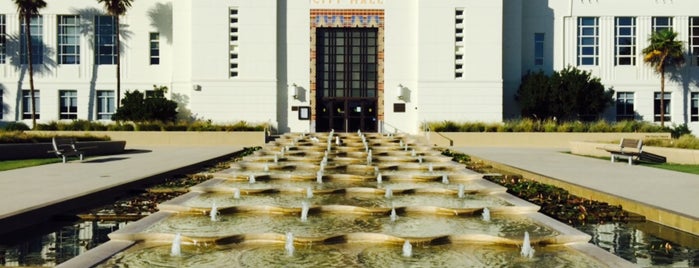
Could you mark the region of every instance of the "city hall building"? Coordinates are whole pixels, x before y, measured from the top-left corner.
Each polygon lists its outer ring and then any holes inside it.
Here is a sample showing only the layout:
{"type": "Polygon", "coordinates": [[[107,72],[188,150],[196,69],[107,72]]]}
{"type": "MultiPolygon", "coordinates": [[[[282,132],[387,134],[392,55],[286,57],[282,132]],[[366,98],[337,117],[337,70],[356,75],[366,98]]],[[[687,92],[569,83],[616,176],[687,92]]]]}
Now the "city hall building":
{"type": "MultiPolygon", "coordinates": [[[[515,96],[522,76],[529,71],[543,70],[548,73],[571,65],[590,72],[615,91],[616,104],[603,115],[605,119],[659,121],[660,99],[664,98],[668,125],[687,123],[693,131],[699,130],[699,96],[697,58],[699,54],[699,1],[692,0],[173,0],[136,0],[121,21],[121,95],[130,90],[150,90],[155,85],[168,87],[167,97],[182,104],[197,118],[220,123],[232,123],[242,120],[253,123],[269,123],[281,132],[326,131],[399,131],[417,133],[425,122],[448,120],[494,122],[520,117],[515,96]],[[641,53],[653,31],[666,28],[676,31],[686,50],[687,64],[668,75],[666,93],[661,96],[659,75],[644,62],[641,53]]],[[[115,24],[96,0],[51,0],[30,23],[34,57],[34,75],[39,122],[80,119],[109,121],[116,107],[116,54],[115,24]]],[[[24,32],[13,1],[1,1],[0,6],[0,93],[2,105],[1,122],[26,121],[31,117],[28,67],[23,44],[24,32]]]]}

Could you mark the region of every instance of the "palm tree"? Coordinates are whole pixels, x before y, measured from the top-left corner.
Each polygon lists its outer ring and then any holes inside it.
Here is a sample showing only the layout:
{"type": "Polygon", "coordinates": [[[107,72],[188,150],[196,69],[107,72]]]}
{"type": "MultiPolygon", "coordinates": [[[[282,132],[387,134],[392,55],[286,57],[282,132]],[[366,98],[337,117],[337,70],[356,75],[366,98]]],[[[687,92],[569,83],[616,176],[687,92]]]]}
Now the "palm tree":
{"type": "Polygon", "coordinates": [[[29,69],[29,78],[31,101],[31,109],[32,129],[36,129],[36,117],[35,96],[35,92],[33,76],[33,64],[32,41],[30,28],[31,17],[39,15],[39,9],[46,7],[47,3],[43,0],[14,0],[14,2],[17,7],[20,18],[24,20],[24,25],[25,41],[27,56],[27,61],[29,69]]]}
{"type": "Polygon", "coordinates": [[[649,39],[649,46],[643,49],[644,58],[644,62],[648,63],[661,76],[660,109],[660,117],[661,127],[664,127],[665,107],[664,109],[665,83],[665,74],[666,68],[671,66],[678,67],[682,65],[685,60],[683,52],[683,45],[681,41],[676,41],[677,33],[671,30],[664,29],[652,33],[649,39]]]}
{"type": "Polygon", "coordinates": [[[133,0],[96,0],[100,3],[104,4],[106,10],[108,14],[114,18],[115,25],[116,29],[116,45],[117,49],[116,52],[116,79],[117,77],[116,107],[120,107],[120,80],[120,47],[121,49],[120,40],[120,17],[126,13],[127,9],[131,7],[133,0]]]}

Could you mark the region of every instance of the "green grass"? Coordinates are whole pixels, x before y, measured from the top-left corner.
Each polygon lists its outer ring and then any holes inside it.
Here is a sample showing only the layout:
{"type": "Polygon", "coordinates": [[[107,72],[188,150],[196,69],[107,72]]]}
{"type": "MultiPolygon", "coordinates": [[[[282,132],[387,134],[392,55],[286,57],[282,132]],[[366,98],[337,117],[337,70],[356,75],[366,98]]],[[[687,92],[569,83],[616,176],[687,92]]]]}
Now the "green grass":
{"type": "MultiPolygon", "coordinates": [[[[692,174],[699,175],[699,165],[678,164],[670,163],[654,163],[642,162],[636,161],[635,164],[638,165],[649,167],[662,169],[680,172],[692,174]]],[[[579,155],[575,154],[577,156],[581,156],[609,161],[610,161],[610,157],[600,157],[583,155],[579,155]]],[[[626,163],[626,160],[619,160],[620,164],[626,163]]],[[[571,154],[570,151],[566,153],[571,154]]]]}
{"type": "Polygon", "coordinates": [[[28,167],[37,166],[46,164],[57,163],[61,162],[62,160],[58,158],[46,158],[44,159],[34,159],[14,160],[0,161],[0,171],[3,171],[28,167]]]}

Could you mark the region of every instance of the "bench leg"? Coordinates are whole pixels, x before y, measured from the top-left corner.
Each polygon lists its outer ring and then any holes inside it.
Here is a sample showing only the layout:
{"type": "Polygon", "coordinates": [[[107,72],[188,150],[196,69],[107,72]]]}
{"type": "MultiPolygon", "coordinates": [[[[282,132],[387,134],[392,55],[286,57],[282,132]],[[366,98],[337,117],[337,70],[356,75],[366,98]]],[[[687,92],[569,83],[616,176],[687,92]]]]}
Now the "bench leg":
{"type": "Polygon", "coordinates": [[[633,157],[628,157],[628,163],[629,165],[633,165],[633,157]]]}
{"type": "Polygon", "coordinates": [[[615,155],[611,155],[611,162],[614,163],[615,161],[615,155]]]}
{"type": "Polygon", "coordinates": [[[79,154],[80,161],[83,161],[83,154],[79,154]]]}
{"type": "Polygon", "coordinates": [[[63,163],[66,163],[67,160],[65,155],[62,155],[62,159],[63,163]]]}

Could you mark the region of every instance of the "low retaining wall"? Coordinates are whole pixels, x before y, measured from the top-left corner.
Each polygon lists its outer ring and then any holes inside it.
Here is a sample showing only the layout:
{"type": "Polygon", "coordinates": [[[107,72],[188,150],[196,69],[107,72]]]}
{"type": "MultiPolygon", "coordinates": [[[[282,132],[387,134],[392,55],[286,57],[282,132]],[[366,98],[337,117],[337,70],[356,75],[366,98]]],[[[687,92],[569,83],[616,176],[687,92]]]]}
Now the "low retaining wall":
{"type": "Polygon", "coordinates": [[[591,133],[567,132],[430,132],[426,134],[429,144],[445,147],[454,146],[458,147],[462,146],[477,147],[518,147],[541,148],[568,148],[573,141],[617,141],[622,138],[641,139],[670,139],[670,133],[591,133]]]}
{"type": "Polygon", "coordinates": [[[80,131],[29,131],[29,133],[52,135],[81,135],[88,134],[98,136],[107,136],[114,140],[125,140],[130,148],[136,148],[146,146],[214,146],[219,145],[242,146],[248,147],[253,146],[262,146],[265,142],[265,134],[263,131],[235,132],[205,132],[183,131],[80,131]]]}
{"type": "MultiPolygon", "coordinates": [[[[643,151],[659,155],[666,157],[667,163],[699,165],[699,150],[694,150],[647,146],[643,146],[643,151]]],[[[603,148],[615,148],[616,144],[593,142],[574,141],[570,143],[569,147],[572,154],[600,157],[610,157],[610,153],[604,150],[603,148]]]]}
{"type": "MultiPolygon", "coordinates": [[[[0,144],[0,149],[3,153],[0,156],[0,160],[13,160],[22,159],[45,158],[56,157],[55,153],[49,151],[53,150],[53,147],[51,143],[25,143],[23,144],[0,144]]],[[[91,149],[85,151],[85,156],[101,155],[118,154],[124,152],[126,141],[90,141],[88,142],[77,142],[78,148],[83,147],[91,147],[91,149]]]]}

